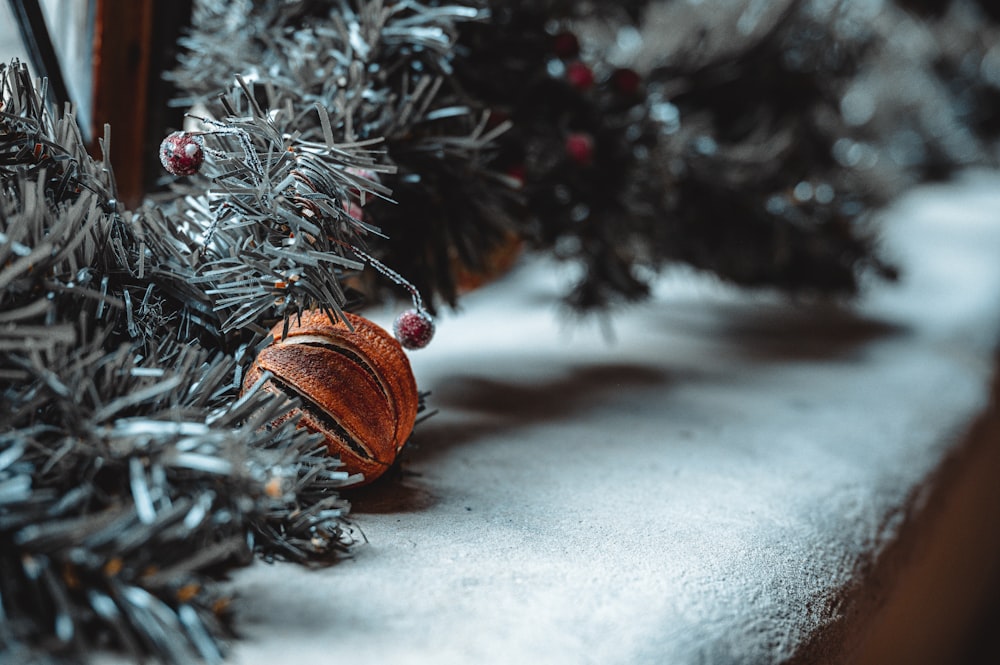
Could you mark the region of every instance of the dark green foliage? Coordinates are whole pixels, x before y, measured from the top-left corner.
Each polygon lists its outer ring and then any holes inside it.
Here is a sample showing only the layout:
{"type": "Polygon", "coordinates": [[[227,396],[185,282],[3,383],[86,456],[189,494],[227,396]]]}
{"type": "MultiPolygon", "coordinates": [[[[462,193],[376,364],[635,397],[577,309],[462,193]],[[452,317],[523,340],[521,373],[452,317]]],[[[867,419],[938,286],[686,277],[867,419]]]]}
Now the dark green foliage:
{"type": "MultiPolygon", "coordinates": [[[[36,649],[75,660],[96,646],[112,646],[169,663],[220,662],[228,602],[216,584],[232,567],[246,565],[254,555],[307,563],[332,562],[353,540],[336,490],[346,479],[338,461],[289,420],[280,429],[267,426],[290,406],[259,391],[238,399],[242,371],[261,336],[230,335],[217,296],[200,284],[225,284],[209,278],[219,258],[207,262],[190,234],[181,231],[181,220],[150,209],[125,212],[115,200],[114,175],[107,161],[95,161],[85,152],[72,116],[49,117],[24,67],[0,65],[3,107],[0,117],[0,611],[0,660],[45,661],[36,649]]],[[[243,193],[232,187],[220,191],[218,201],[252,210],[243,193]]],[[[219,220],[219,236],[237,242],[228,218],[219,220]]],[[[217,162],[224,165],[240,150],[217,152],[217,162]]],[[[331,151],[316,149],[316,159],[328,158],[331,151]]]]}
{"type": "Polygon", "coordinates": [[[665,233],[659,245],[665,255],[714,272],[727,279],[746,286],[776,286],[788,292],[854,293],[859,275],[873,266],[888,276],[892,272],[876,259],[868,216],[888,201],[888,194],[836,159],[836,143],[862,136],[842,119],[838,107],[849,81],[858,74],[869,47],[869,38],[844,39],[795,1],[736,49],[699,59],[671,61],[650,73],[662,102],[677,117],[669,139],[663,143],[663,158],[673,164],[667,198],[665,233]]]}

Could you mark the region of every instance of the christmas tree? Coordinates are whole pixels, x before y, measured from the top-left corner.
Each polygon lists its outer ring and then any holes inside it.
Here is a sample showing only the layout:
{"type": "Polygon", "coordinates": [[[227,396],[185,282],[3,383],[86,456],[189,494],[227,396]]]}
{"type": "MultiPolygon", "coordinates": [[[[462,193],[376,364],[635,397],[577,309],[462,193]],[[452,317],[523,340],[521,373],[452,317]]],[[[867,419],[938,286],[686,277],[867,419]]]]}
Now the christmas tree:
{"type": "Polygon", "coordinates": [[[825,295],[854,293],[865,276],[895,274],[878,253],[874,213],[909,183],[994,157],[998,121],[986,103],[997,92],[995,27],[983,19],[989,3],[899,3],[928,20],[904,29],[961,32],[978,40],[971,57],[935,40],[922,61],[892,60],[898,77],[937,78],[936,102],[953,105],[954,133],[933,133],[927,123],[885,130],[894,100],[858,92],[891,50],[900,7],[878,7],[877,21],[850,2],[789,2],[765,12],[754,2],[725,14],[678,3],[301,0],[199,0],[172,80],[182,91],[188,124],[166,138],[160,153],[169,178],[144,206],[128,211],[117,199],[113,165],[85,150],[71,113],[50,113],[22,64],[0,65],[0,393],[0,655],[27,662],[110,646],[170,663],[222,660],[228,599],[217,582],[256,556],[317,566],[338,560],[356,538],[341,491],[360,480],[349,460],[388,466],[405,441],[421,403],[396,342],[352,313],[367,299],[408,294],[415,309],[399,318],[395,334],[410,349],[426,344],[433,330],[427,310],[458,304],[462,291],[503,272],[523,247],[555,256],[579,267],[566,301],[580,312],[643,299],[661,268],[681,261],[738,284],[825,295]],[[322,396],[296,380],[294,360],[324,356],[355,378],[322,396]],[[641,42],[668,18],[678,46],[661,52],[641,42]],[[912,152],[913,137],[930,137],[928,151],[912,152]]]}

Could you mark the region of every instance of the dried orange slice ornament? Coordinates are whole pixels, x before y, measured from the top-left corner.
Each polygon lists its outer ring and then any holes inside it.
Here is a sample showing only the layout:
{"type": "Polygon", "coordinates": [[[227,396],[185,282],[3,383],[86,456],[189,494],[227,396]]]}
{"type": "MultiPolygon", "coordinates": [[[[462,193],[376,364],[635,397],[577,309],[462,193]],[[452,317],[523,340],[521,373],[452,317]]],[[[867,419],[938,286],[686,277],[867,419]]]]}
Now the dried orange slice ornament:
{"type": "Polygon", "coordinates": [[[299,399],[300,406],[276,422],[301,414],[300,426],[323,435],[329,453],[340,457],[346,472],[364,475],[354,486],[371,483],[390,467],[412,432],[419,404],[418,391],[409,361],[399,342],[378,325],[358,315],[343,313],[353,330],[339,320],[335,325],[323,311],[312,310],[303,313],[300,319],[293,319],[287,334],[283,334],[283,323],[279,322],[272,331],[274,342],[261,351],[248,371],[243,384],[244,393],[257,383],[266,371],[273,375],[262,384],[263,390],[299,399]]]}

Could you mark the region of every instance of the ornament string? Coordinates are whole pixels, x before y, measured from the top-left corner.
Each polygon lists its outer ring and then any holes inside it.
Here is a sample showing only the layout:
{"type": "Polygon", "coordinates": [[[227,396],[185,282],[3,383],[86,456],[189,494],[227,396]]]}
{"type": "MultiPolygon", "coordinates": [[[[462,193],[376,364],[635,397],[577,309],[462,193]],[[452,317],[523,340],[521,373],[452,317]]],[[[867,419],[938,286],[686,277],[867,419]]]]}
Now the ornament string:
{"type": "Polygon", "coordinates": [[[404,348],[412,350],[423,348],[432,340],[435,332],[434,320],[426,310],[421,295],[414,285],[380,261],[369,254],[347,243],[340,243],[348,247],[369,265],[398,285],[406,289],[410,294],[414,308],[400,313],[393,322],[393,334],[404,348]]]}
{"type": "Polygon", "coordinates": [[[411,297],[414,307],[417,311],[427,315],[427,311],[424,305],[422,297],[417,288],[411,283],[399,274],[371,255],[348,243],[342,243],[348,247],[363,260],[370,265],[381,274],[408,291],[411,297]]]}

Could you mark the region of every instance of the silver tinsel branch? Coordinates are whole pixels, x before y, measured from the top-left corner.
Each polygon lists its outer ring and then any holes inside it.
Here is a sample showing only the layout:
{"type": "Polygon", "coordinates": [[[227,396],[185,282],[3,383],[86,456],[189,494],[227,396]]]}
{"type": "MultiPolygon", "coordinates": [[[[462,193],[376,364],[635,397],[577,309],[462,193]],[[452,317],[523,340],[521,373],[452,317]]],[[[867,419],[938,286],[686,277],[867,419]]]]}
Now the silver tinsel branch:
{"type": "MultiPolygon", "coordinates": [[[[93,648],[111,646],[165,663],[220,662],[223,652],[229,599],[218,583],[233,567],[245,565],[256,555],[306,564],[329,564],[347,552],[357,536],[344,517],[348,507],[336,492],[347,480],[338,460],[290,420],[277,427],[269,425],[295,405],[253,389],[240,397],[242,371],[265,336],[252,332],[271,322],[243,317],[256,291],[239,292],[234,282],[260,286],[284,270],[300,270],[306,296],[289,298],[295,309],[322,298],[332,309],[339,304],[331,265],[349,265],[356,232],[370,230],[338,212],[346,187],[362,185],[383,196],[343,170],[349,165],[372,167],[367,148],[302,141],[283,121],[283,113],[266,113],[253,103],[233,97],[231,118],[206,123],[204,135],[217,186],[181,206],[127,211],[116,201],[113,171],[106,159],[93,160],[84,148],[71,114],[50,116],[23,65],[0,65],[0,538],[0,661],[76,661],[93,648]],[[314,236],[302,249],[285,247],[276,236],[314,236]],[[294,213],[318,209],[322,223],[294,213]]],[[[288,311],[271,304],[252,312],[278,319],[288,311]]]]}
{"type": "MultiPolygon", "coordinates": [[[[457,294],[451,262],[475,269],[487,263],[490,249],[510,238],[517,224],[512,213],[513,181],[490,165],[496,138],[509,127],[463,91],[454,78],[454,61],[461,56],[456,44],[463,25],[484,23],[491,17],[482,1],[422,2],[387,0],[319,0],[252,2],[200,1],[195,4],[192,31],[179,42],[184,48],[177,70],[169,76],[183,92],[177,103],[205,108],[217,116],[228,113],[214,95],[219,83],[237,72],[264,97],[278,98],[308,113],[291,121],[305,142],[330,143],[330,131],[336,141],[350,144],[378,139],[387,170],[374,169],[377,181],[394,193],[391,199],[380,192],[368,199],[359,216],[389,237],[370,251],[415,283],[420,290],[453,303],[457,294]]],[[[366,284],[368,291],[383,291],[390,284],[366,284]]]]}
{"type": "Polygon", "coordinates": [[[346,271],[361,271],[366,264],[355,251],[367,247],[367,237],[381,235],[377,228],[350,214],[351,189],[367,196],[388,196],[390,190],[358,173],[390,173],[395,169],[379,161],[378,140],[337,142],[326,110],[318,105],[312,109],[322,130],[321,142],[304,139],[300,128],[305,116],[297,115],[290,99],[270,99],[272,111],[263,111],[249,85],[241,79],[233,95],[222,99],[228,115],[221,119],[199,118],[199,130],[191,134],[202,141],[207,157],[204,177],[212,179],[206,192],[177,203],[179,210],[198,242],[199,265],[192,282],[203,287],[215,311],[229,313],[220,326],[225,333],[247,327],[265,335],[261,320],[292,317],[307,309],[323,308],[335,319],[346,298],[339,281],[346,271]]]}

